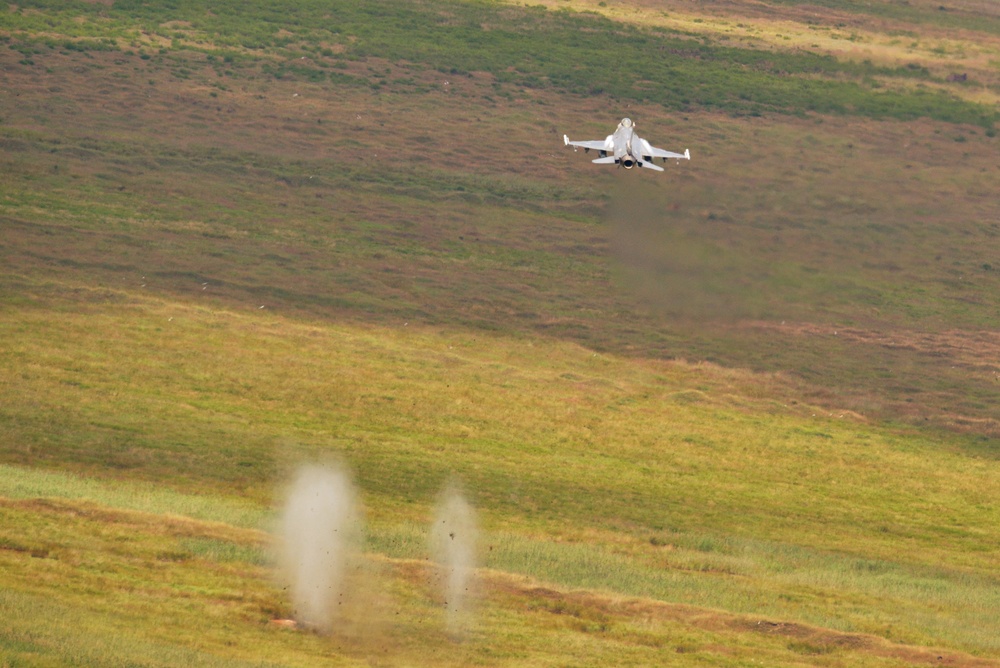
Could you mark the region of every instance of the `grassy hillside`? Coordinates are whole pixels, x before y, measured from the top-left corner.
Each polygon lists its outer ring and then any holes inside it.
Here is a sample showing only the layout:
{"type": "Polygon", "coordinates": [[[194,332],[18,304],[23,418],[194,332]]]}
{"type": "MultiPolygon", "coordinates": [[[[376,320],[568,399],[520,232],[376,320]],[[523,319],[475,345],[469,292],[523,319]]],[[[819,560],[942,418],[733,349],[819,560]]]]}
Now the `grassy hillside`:
{"type": "MultiPolygon", "coordinates": [[[[392,329],[305,323],[133,296],[114,305],[39,299],[3,325],[11,349],[5,407],[6,456],[19,464],[5,470],[7,586],[25,595],[17,608],[45,596],[98,613],[94,633],[113,633],[116,599],[148,618],[125,653],[143,653],[164,616],[192,639],[173,643],[234,657],[213,645],[261,634],[271,618],[289,616],[288,604],[266,574],[266,511],[285,468],[336,451],[355,466],[373,525],[368,548],[381,559],[389,610],[368,623],[394,636],[429,628],[393,650],[393,662],[434,650],[458,662],[545,661],[548,633],[568,634],[585,645],[562,656],[598,665],[625,651],[630,662],[649,663],[679,650],[711,658],[721,645],[750,643],[737,653],[775,652],[775,663],[817,654],[860,662],[917,651],[877,642],[869,634],[907,645],[941,645],[994,654],[993,617],[996,473],[988,463],[934,440],[873,429],[850,419],[783,407],[780,386],[760,386],[761,379],[706,366],[628,361],[565,345],[411,327],[392,329]],[[451,650],[435,623],[424,576],[426,510],[439,488],[454,474],[463,479],[488,528],[483,551],[487,592],[473,640],[451,650]],[[500,573],[524,573],[575,594],[536,593],[534,583],[510,584],[500,573]],[[30,473],[55,466],[88,472],[108,483],[30,473]],[[799,625],[777,642],[760,632],[791,621],[799,625]],[[524,642],[495,637],[513,616],[524,642]],[[699,613],[653,603],[646,599],[698,607],[699,613]],[[542,620],[517,617],[524,608],[545,613],[542,620]],[[168,513],[169,523],[147,513],[168,513]]],[[[82,640],[52,627],[42,646],[69,653],[82,640]]],[[[363,635],[347,656],[367,656],[379,642],[363,635]]],[[[278,636],[307,657],[314,650],[278,636]]]]}
{"type": "Polygon", "coordinates": [[[329,662],[398,665],[748,665],[992,664],[996,656],[997,434],[1000,365],[995,136],[999,17],[983,3],[793,2],[557,2],[544,6],[457,2],[317,3],[137,3],[24,1],[0,11],[0,204],[0,551],[7,630],[0,633],[0,652],[11,665],[310,665],[329,662]],[[330,638],[270,624],[294,613],[274,577],[268,532],[282,483],[298,463],[334,457],[354,470],[366,509],[369,606],[330,638]],[[458,478],[483,520],[481,592],[468,638],[449,639],[427,561],[426,532],[435,495],[458,478]],[[598,168],[562,146],[561,137],[600,138],[627,114],[653,144],[693,154],[661,175],[598,168]]]}
{"type": "MultiPolygon", "coordinates": [[[[993,435],[996,427],[996,356],[990,332],[997,304],[992,191],[995,145],[991,129],[921,120],[905,123],[865,120],[867,103],[832,117],[813,114],[793,99],[771,105],[787,115],[741,118],[746,102],[702,102],[684,117],[642,100],[646,90],[676,81],[673,70],[620,94],[566,98],[555,83],[533,86],[505,71],[462,70],[461,35],[433,40],[444,53],[400,62],[359,54],[369,37],[345,31],[365,22],[345,6],[343,32],[312,21],[351,46],[327,46],[309,55],[291,43],[264,8],[231,20],[230,32],[274,34],[264,46],[223,49],[193,31],[204,8],[162,24],[129,8],[85,3],[73,9],[10,11],[9,71],[17,92],[7,97],[4,159],[13,178],[4,191],[10,265],[40,252],[47,263],[102,272],[111,285],[152,273],[156,288],[195,289],[210,281],[213,292],[257,302],[271,295],[286,309],[374,318],[418,318],[564,336],[601,350],[697,359],[821,379],[841,404],[872,417],[915,420],[993,435]],[[636,213],[630,193],[639,179],[624,180],[618,205],[613,176],[560,149],[559,135],[602,136],[626,112],[652,140],[692,147],[699,160],[652,184],[636,213]],[[25,30],[45,18],[72,36],[62,41],[25,30]],[[637,276],[619,267],[640,262],[639,282],[669,287],[668,293],[631,289],[637,276]],[[41,216],[59,232],[54,251],[38,224],[41,216]],[[850,354],[829,356],[833,343],[850,354]],[[647,256],[628,254],[638,244],[647,256]]],[[[925,45],[918,35],[884,67],[900,72],[927,56],[936,59],[911,94],[898,75],[901,117],[935,117],[934,107],[920,107],[929,90],[981,120],[995,107],[965,100],[968,90],[995,90],[991,68],[979,69],[997,43],[988,32],[969,38],[937,27],[925,45]],[[935,53],[939,33],[961,39],[968,56],[935,53]],[[972,82],[948,82],[943,58],[972,73],[972,82]]],[[[759,87],[783,87],[790,79],[831,86],[829,96],[848,80],[873,99],[883,99],[887,77],[854,72],[819,52],[829,66],[813,72],[755,69],[759,87]]],[[[677,55],[695,78],[708,77],[715,61],[690,50],[677,55]]],[[[562,12],[541,24],[578,35],[577,21],[599,21],[562,12]]],[[[587,81],[613,81],[645,57],[635,56],[608,73],[581,72],[587,81]]],[[[386,5],[429,22],[442,7],[386,5]]],[[[805,28],[839,25],[841,14],[813,16],[805,28]]],[[[643,30],[650,17],[641,11],[620,30],[643,30]]],[[[763,32],[774,23],[746,20],[741,30],[763,32]]],[[[691,47],[719,33],[709,18],[685,26],[714,26],[691,47]]],[[[508,10],[497,18],[520,26],[520,10],[508,10]]],[[[746,57],[774,56],[757,42],[746,57]]],[[[380,27],[403,19],[386,9],[380,27]]],[[[455,11],[484,12],[486,7],[458,5],[455,11]]],[[[891,35],[915,24],[885,25],[891,35]]],[[[553,42],[542,32],[535,49],[553,42]]]]}

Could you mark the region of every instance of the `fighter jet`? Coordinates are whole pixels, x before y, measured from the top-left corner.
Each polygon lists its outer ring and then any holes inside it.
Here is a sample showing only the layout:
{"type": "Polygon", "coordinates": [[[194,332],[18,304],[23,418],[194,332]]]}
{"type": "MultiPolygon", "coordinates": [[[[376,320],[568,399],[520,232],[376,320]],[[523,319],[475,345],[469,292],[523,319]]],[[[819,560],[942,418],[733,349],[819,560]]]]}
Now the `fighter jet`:
{"type": "Polygon", "coordinates": [[[649,142],[635,134],[635,126],[631,119],[623,118],[614,133],[603,140],[585,141],[570,141],[568,136],[564,135],[564,145],[583,148],[587,152],[592,149],[599,151],[600,157],[591,161],[596,164],[617,164],[628,169],[637,166],[663,172],[663,168],[652,163],[654,158],[662,158],[663,163],[669,158],[690,160],[689,149],[682,154],[671,152],[651,146],[649,142]]]}

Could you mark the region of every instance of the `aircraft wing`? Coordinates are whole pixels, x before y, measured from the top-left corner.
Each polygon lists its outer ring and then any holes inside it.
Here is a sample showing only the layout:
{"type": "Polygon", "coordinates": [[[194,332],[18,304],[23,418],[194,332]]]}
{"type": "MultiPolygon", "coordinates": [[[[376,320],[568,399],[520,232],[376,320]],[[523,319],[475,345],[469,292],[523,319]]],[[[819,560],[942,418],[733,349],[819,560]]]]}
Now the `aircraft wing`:
{"type": "Polygon", "coordinates": [[[682,154],[669,151],[651,146],[648,141],[642,138],[642,155],[654,158],[662,158],[685,159],[690,160],[690,153],[688,149],[682,154]]]}
{"type": "Polygon", "coordinates": [[[609,135],[605,140],[581,141],[570,141],[567,135],[564,135],[564,145],[582,148],[586,150],[599,150],[612,151],[614,148],[613,136],[609,135]]]}
{"type": "Polygon", "coordinates": [[[683,154],[668,151],[654,147],[652,147],[652,153],[646,154],[652,157],[682,159],[690,160],[690,154],[687,148],[683,154]]]}

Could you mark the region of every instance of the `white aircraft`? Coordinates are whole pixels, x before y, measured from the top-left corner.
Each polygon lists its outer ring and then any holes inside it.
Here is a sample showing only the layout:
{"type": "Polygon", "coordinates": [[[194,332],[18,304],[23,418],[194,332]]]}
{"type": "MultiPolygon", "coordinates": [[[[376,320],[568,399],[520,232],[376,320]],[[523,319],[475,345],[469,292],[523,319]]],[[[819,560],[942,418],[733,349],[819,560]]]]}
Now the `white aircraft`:
{"type": "Polygon", "coordinates": [[[585,141],[570,141],[568,136],[564,135],[564,145],[583,148],[587,152],[592,149],[599,151],[600,157],[591,162],[598,164],[618,164],[628,169],[638,166],[642,168],[649,168],[663,172],[663,168],[652,163],[654,158],[662,158],[664,163],[669,158],[690,160],[689,149],[682,154],[671,152],[651,146],[648,142],[635,134],[635,127],[631,119],[623,118],[614,133],[603,140],[585,141]]]}

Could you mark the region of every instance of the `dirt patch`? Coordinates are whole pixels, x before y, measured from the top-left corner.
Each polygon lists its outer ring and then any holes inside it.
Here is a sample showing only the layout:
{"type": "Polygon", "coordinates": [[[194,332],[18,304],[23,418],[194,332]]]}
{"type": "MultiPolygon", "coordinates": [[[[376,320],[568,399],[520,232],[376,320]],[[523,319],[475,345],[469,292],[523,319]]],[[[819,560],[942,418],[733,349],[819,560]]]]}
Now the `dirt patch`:
{"type": "Polygon", "coordinates": [[[819,655],[835,651],[856,653],[897,660],[916,665],[938,665],[977,668],[1000,665],[1000,663],[958,652],[896,644],[876,636],[842,632],[791,622],[777,621],[732,614],[720,611],[644,599],[608,596],[586,591],[562,591],[549,586],[543,586],[527,577],[492,571],[483,574],[488,590],[500,596],[523,599],[526,607],[532,606],[558,614],[572,614],[579,617],[604,619],[608,621],[633,619],[680,622],[703,630],[780,636],[789,640],[788,647],[805,655],[819,655]]]}
{"type": "Polygon", "coordinates": [[[181,516],[152,514],[136,511],[107,508],[87,501],[74,501],[56,498],[13,499],[0,497],[0,508],[9,507],[45,516],[77,519],[82,521],[121,526],[134,527],[144,533],[155,535],[166,535],[184,538],[202,538],[244,543],[260,544],[266,540],[260,531],[237,528],[217,522],[202,521],[181,516]]]}
{"type": "Polygon", "coordinates": [[[833,649],[842,649],[854,652],[859,652],[881,657],[901,660],[911,664],[920,664],[975,667],[996,666],[996,662],[959,653],[939,651],[931,648],[909,646],[891,643],[881,638],[859,634],[844,633],[792,623],[778,622],[761,619],[733,619],[728,624],[733,630],[771,635],[777,635],[795,639],[796,643],[789,645],[809,654],[824,653],[833,649]]]}

